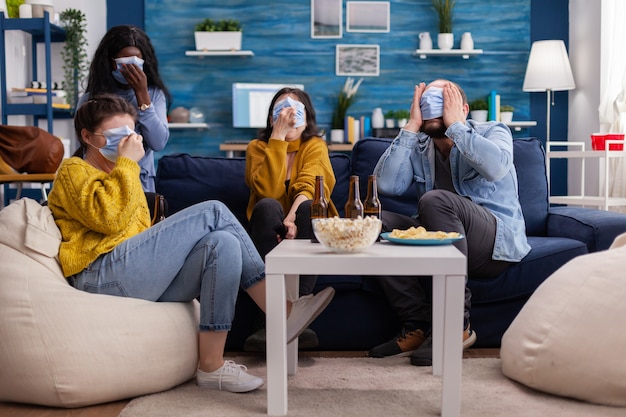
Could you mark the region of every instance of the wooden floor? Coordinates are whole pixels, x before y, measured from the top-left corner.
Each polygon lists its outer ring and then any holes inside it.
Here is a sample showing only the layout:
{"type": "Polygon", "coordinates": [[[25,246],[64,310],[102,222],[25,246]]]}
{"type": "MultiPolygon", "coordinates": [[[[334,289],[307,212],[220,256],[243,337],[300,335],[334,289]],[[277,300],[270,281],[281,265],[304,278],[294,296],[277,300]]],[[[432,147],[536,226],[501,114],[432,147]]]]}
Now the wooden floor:
{"type": "MultiPolygon", "coordinates": [[[[0,402],[0,417],[109,417],[117,417],[123,408],[128,404],[129,400],[120,401],[94,406],[72,409],[63,409],[30,405],[0,402]]],[[[324,352],[303,352],[299,355],[313,357],[366,357],[365,352],[346,352],[342,351],[324,352]]],[[[486,358],[499,357],[499,349],[469,349],[464,352],[464,358],[486,358]]],[[[228,356],[243,356],[247,355],[252,356],[252,354],[236,353],[229,353],[228,356]]]]}

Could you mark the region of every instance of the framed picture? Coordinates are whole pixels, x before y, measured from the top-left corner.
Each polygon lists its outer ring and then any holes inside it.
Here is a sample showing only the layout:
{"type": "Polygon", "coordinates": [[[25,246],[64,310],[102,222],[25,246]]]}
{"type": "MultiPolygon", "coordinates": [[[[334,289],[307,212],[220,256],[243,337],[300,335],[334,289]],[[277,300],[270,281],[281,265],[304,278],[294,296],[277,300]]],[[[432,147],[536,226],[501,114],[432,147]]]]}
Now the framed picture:
{"type": "Polygon", "coordinates": [[[338,44],[336,47],[336,75],[341,76],[378,76],[380,65],[380,50],[379,45],[358,45],[338,44]]]}
{"type": "Polygon", "coordinates": [[[359,1],[348,1],[346,13],[346,32],[390,32],[390,2],[381,2],[371,1],[367,2],[359,1]]]}
{"type": "Polygon", "coordinates": [[[342,17],[342,0],[311,0],[311,38],[341,38],[343,22],[342,17]]]}

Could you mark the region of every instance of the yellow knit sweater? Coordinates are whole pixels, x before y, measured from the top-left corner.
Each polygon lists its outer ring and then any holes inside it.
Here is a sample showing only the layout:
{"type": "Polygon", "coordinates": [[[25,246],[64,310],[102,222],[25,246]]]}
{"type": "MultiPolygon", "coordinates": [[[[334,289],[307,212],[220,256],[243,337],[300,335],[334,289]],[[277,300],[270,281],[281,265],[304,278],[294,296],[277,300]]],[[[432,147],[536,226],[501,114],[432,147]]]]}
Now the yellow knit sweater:
{"type": "Polygon", "coordinates": [[[285,213],[287,213],[296,197],[301,194],[305,195],[308,199],[313,199],[315,187],[315,176],[324,175],[324,193],[329,202],[329,216],[337,216],[337,211],[330,197],[336,181],[329,156],[327,144],[323,139],[316,137],[304,142],[299,139],[295,141],[289,142],[270,138],[268,142],[254,140],[249,143],[246,154],[246,183],[250,189],[250,197],[247,209],[247,215],[249,219],[256,204],[261,198],[274,198],[280,202],[285,213]],[[292,167],[288,190],[285,186],[287,166],[286,161],[287,152],[296,152],[292,167]]]}
{"type": "Polygon", "coordinates": [[[118,157],[115,167],[110,173],[97,169],[80,158],[72,157],[64,161],[59,169],[48,199],[48,204],[57,225],[61,231],[62,239],[59,251],[59,256],[64,275],[68,277],[80,272],[101,255],[109,252],[120,243],[150,227],[151,221],[146,199],[139,177],[140,168],[136,162],[124,157],[118,157]]]}

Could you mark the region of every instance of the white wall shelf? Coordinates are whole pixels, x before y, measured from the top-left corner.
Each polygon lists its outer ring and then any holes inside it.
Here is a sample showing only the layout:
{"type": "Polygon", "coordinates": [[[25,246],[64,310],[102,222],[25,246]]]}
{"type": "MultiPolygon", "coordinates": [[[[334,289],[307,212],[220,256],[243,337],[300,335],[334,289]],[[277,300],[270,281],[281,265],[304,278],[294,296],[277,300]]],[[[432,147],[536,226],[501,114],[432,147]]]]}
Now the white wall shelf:
{"type": "Polygon", "coordinates": [[[254,56],[253,51],[247,50],[223,51],[217,51],[191,50],[189,51],[185,51],[185,55],[188,56],[204,57],[207,56],[254,56]]]}
{"type": "Polygon", "coordinates": [[[420,59],[425,59],[429,56],[460,56],[464,59],[468,59],[472,55],[478,55],[483,53],[483,49],[463,50],[457,49],[445,50],[435,49],[427,50],[423,50],[417,49],[414,53],[414,55],[419,56],[420,59]]]}
{"type": "Polygon", "coordinates": [[[211,127],[206,123],[168,123],[168,127],[171,129],[196,129],[201,130],[208,129],[211,127]]]}
{"type": "Polygon", "coordinates": [[[537,125],[537,121],[513,121],[509,123],[505,123],[508,127],[516,131],[521,131],[522,128],[526,128],[533,127],[537,125]]]}

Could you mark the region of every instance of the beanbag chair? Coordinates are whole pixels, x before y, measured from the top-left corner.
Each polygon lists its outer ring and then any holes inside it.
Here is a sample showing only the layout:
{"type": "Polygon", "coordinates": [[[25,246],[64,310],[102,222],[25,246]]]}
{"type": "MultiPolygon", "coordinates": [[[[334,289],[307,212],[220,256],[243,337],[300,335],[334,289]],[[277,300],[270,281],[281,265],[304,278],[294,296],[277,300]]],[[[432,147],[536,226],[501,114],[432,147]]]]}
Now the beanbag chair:
{"type": "Polygon", "coordinates": [[[576,257],[556,271],[534,292],[503,336],[500,354],[503,373],[508,377],[532,388],[549,393],[605,405],[626,406],[626,332],[623,327],[626,316],[626,233],[617,237],[608,250],[576,257]]]}
{"type": "Polygon", "coordinates": [[[197,345],[198,313],[196,303],[164,303],[87,293],[71,287],[63,277],[57,255],[61,236],[49,209],[28,198],[23,198],[0,210],[0,400],[60,407],[78,407],[113,401],[166,390],[188,380],[194,375],[197,365],[197,345]]]}

